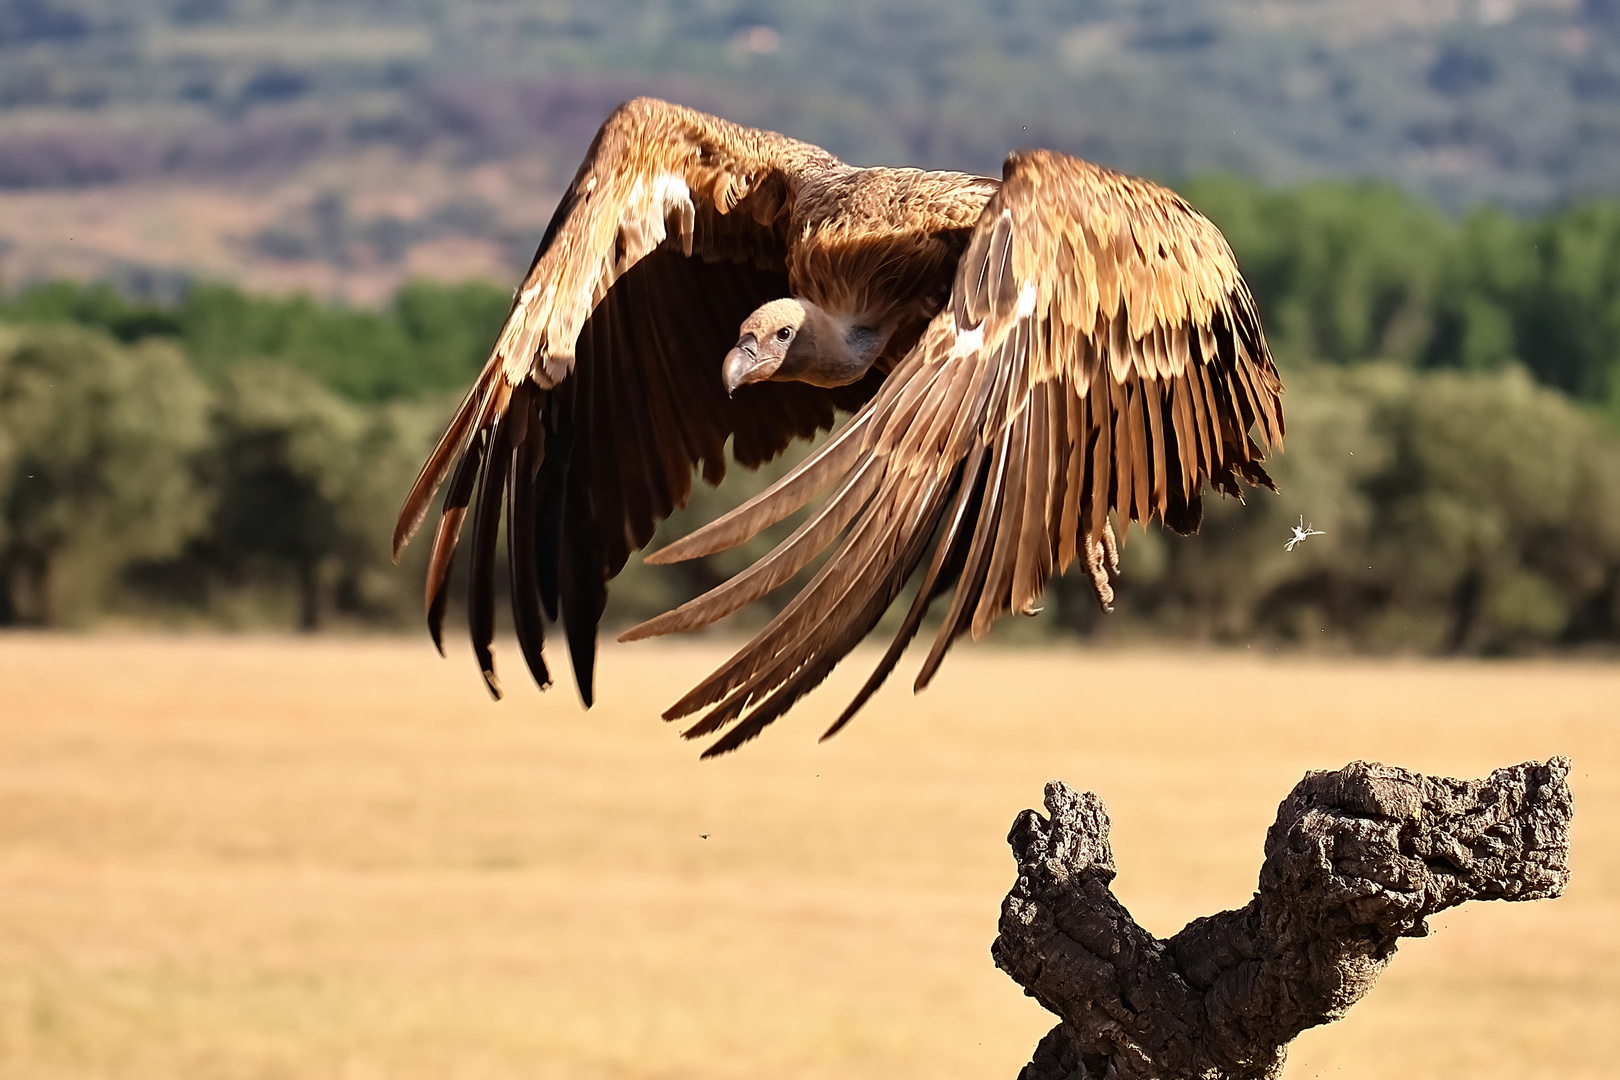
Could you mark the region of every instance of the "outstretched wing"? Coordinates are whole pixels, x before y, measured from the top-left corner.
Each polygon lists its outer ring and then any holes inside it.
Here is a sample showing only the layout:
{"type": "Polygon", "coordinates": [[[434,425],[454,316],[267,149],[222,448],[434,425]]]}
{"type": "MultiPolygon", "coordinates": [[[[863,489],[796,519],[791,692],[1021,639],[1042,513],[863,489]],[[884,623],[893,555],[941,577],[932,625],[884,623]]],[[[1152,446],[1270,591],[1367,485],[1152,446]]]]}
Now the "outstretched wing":
{"type": "Polygon", "coordinates": [[[758,636],[665,714],[668,719],[710,709],[687,733],[690,738],[731,728],[705,753],[721,754],[754,737],[822,679],[874,626],[908,581],[926,565],[916,598],[875,673],[827,734],[839,729],[883,682],[918,629],[932,599],[956,589],[915,687],[926,686],[952,642],[969,630],[978,638],[1005,611],[1030,609],[1052,574],[1085,557],[1103,603],[1109,599],[1103,562],[1114,545],[1108,517],[1145,522],[1155,514],[1181,532],[1197,529],[1204,482],[1235,496],[1239,479],[1270,486],[1251,429],[1274,449],[1283,437],[1279,382],[1235,258],[1215,227],[1169,190],[1044,150],[1008,158],[1002,189],[986,206],[958,269],[951,300],[874,398],[824,449],[763,495],[658,554],[663,561],[700,555],[778,520],[829,486],[837,490],[796,533],[752,568],[702,597],[626,633],[629,638],[705,625],[785,581],[842,534],[842,547],[758,636]]]}
{"type": "Polygon", "coordinates": [[[507,509],[514,624],[527,665],[543,688],[551,679],[543,656],[543,615],[564,622],[576,680],[586,705],[592,702],[596,630],[606,602],[606,583],[688,497],[694,466],[713,484],[724,474],[727,439],[738,462],[751,468],[833,423],[836,408],[855,409],[875,391],[877,380],[833,391],[793,384],[748,386],[729,399],[720,382],[720,365],[743,319],[760,304],[787,295],[787,225],[802,180],[840,164],[818,148],[658,101],[642,99],[621,105],[600,130],[545,234],[485,368],[463,401],[405,500],[394,535],[395,558],[427,515],[438,487],[450,479],[433,540],[426,585],[429,627],[440,648],[451,563],[465,522],[473,522],[469,620],[474,649],[491,692],[499,696],[492,649],[497,539],[503,503],[507,509]]]}

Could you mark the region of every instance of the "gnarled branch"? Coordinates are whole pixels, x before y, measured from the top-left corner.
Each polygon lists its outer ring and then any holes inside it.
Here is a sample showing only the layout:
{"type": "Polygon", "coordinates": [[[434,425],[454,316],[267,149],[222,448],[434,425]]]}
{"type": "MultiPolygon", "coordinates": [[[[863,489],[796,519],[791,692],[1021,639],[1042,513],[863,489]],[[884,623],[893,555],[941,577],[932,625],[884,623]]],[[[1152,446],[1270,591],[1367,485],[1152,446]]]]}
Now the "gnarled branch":
{"type": "Polygon", "coordinates": [[[1008,838],[1018,863],[1018,881],[1004,903],[993,955],[998,965],[1063,1021],[1042,1040],[1019,1080],[1252,1079],[1279,1076],[1288,1043],[1303,1029],[1338,1019],[1369,990],[1403,938],[1425,936],[1427,916],[1471,899],[1529,900],[1559,896],[1568,881],[1568,831],[1572,810],[1566,758],[1499,769],[1484,780],[1462,782],[1359,761],[1335,772],[1310,772],[1284,801],[1266,839],[1258,892],[1246,907],[1195,920],[1172,938],[1159,940],[1138,926],[1108,888],[1116,873],[1108,840],[1109,820],[1100,798],[1053,782],[1045,790],[1046,817],[1024,810],[1008,838]]]}

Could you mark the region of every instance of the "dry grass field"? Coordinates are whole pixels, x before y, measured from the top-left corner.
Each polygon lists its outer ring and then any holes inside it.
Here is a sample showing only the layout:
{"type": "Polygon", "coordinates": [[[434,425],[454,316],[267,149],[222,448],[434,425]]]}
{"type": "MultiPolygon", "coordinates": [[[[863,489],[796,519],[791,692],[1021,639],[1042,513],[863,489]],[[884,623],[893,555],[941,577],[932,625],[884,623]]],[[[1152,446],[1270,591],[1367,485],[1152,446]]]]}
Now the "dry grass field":
{"type": "Polygon", "coordinates": [[[1303,772],[1364,757],[1468,778],[1523,759],[1571,754],[1577,803],[1573,886],[1558,902],[1468,905],[1437,920],[1432,938],[1405,943],[1386,977],[1345,1022],[1307,1033],[1296,1043],[1288,1077],[1613,1077],[1620,1055],[1620,666],[1587,662],[1441,663],[1342,661],[1233,654],[961,649],[920,699],[894,685],[840,738],[819,747],[813,738],[863,673],[858,662],[759,743],[728,759],[700,763],[656,712],[724,654],[723,643],[609,648],[596,711],[583,714],[565,686],[541,698],[507,665],[508,701],[491,706],[469,658],[440,662],[425,641],[0,636],[0,1078],[152,1078],[175,1080],[575,1078],[1013,1078],[1050,1019],[991,964],[988,951],[1013,864],[1002,837],[1051,777],[1100,792],[1114,816],[1119,896],[1156,933],[1248,898],[1275,806],[1303,772]]]}

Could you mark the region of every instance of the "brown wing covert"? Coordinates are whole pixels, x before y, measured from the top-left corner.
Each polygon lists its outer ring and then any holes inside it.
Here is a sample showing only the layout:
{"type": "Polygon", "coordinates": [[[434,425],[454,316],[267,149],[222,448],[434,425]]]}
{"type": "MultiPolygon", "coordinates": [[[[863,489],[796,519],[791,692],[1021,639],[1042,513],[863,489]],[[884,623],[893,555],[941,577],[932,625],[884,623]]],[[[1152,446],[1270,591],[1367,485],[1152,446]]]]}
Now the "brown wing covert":
{"type": "Polygon", "coordinates": [[[724,476],[728,438],[737,462],[752,467],[833,424],[837,409],[859,407],[879,380],[831,391],[795,384],[752,385],[728,399],[718,369],[743,319],[761,303],[787,295],[787,234],[796,184],[839,163],[818,148],[661,102],[642,99],[622,105],[604,124],[551,221],[484,370],[461,404],[405,500],[394,536],[395,557],[429,513],[436,491],[450,478],[435,532],[425,588],[429,626],[440,651],[451,564],[465,523],[472,518],[469,626],[476,656],[492,694],[500,695],[493,657],[497,536],[506,506],[515,629],[528,666],[542,687],[551,679],[542,651],[545,620],[563,622],[577,685],[587,706],[592,701],[596,635],[609,581],[670,513],[687,501],[694,469],[712,483],[724,476]]]}

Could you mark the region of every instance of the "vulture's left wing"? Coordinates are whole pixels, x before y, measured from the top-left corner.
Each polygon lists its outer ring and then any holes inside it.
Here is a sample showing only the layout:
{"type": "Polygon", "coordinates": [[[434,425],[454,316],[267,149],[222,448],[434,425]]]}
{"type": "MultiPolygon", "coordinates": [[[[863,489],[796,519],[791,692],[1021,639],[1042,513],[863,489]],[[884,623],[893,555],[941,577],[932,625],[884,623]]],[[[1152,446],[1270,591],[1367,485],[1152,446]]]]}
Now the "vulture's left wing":
{"type": "Polygon", "coordinates": [[[803,384],[756,384],[728,397],[720,380],[721,364],[744,318],[762,303],[789,295],[787,263],[792,209],[803,179],[841,165],[816,147],[659,101],[638,98],[619,107],[603,125],[553,217],[483,371],[466,396],[408,493],[393,536],[395,557],[430,512],[439,487],[446,487],[429,556],[426,595],[430,631],[440,647],[453,558],[465,523],[471,530],[468,619],[474,650],[491,692],[500,696],[493,655],[498,537],[505,507],[514,626],[525,661],[542,688],[551,680],[543,649],[545,619],[561,620],[581,698],[592,701],[597,628],[605,607],[608,582],[651,537],[658,523],[688,500],[694,470],[718,484],[728,457],[750,469],[834,423],[836,412],[868,401],[881,376],[831,391],[803,384]]]}
{"type": "Polygon", "coordinates": [[[828,734],[842,726],[887,677],[934,599],[955,586],[954,595],[915,686],[925,686],[954,639],[969,631],[979,638],[1003,612],[1030,610],[1051,575],[1084,556],[1102,603],[1110,601],[1105,562],[1113,555],[1109,516],[1144,523],[1155,514],[1179,532],[1197,529],[1204,482],[1235,496],[1239,479],[1270,486],[1251,429],[1274,449],[1282,441],[1281,386],[1232,252],[1216,228],[1176,195],[1155,185],[1044,151],[1009,158],[1001,191],[988,203],[959,267],[951,300],[876,396],[825,451],[748,504],[658,554],[659,562],[705,554],[788,514],[834,483],[840,487],[800,530],[754,567],[713,591],[626,634],[629,638],[702,626],[758,597],[802,567],[842,533],[843,545],[779,615],[743,649],[666,713],[671,719],[709,708],[687,736],[728,730],[706,753],[721,754],[749,740],[821,680],[874,626],[918,569],[926,566],[915,602],[874,674],[828,734]]]}

